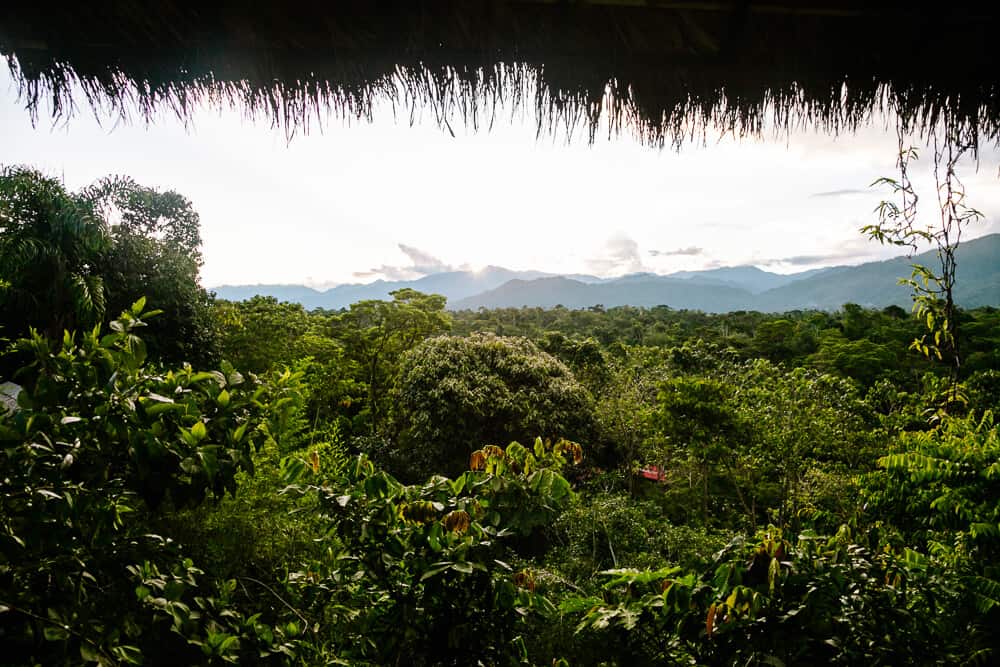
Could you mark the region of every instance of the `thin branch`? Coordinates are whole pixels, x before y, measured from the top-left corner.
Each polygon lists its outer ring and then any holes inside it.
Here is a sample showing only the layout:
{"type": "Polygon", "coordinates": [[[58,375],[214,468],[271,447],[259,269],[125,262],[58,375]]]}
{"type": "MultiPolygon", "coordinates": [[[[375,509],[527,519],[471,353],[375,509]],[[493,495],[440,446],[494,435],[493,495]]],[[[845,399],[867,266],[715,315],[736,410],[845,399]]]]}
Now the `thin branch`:
{"type": "Polygon", "coordinates": [[[0,607],[6,607],[8,611],[16,612],[28,617],[46,624],[58,627],[67,633],[88,644],[94,647],[97,652],[108,657],[101,649],[100,645],[76,631],[69,625],[34,613],[30,611],[13,605],[4,601],[0,601],[0,607]]]}
{"type": "Polygon", "coordinates": [[[313,628],[309,620],[298,610],[283,598],[271,587],[267,584],[257,579],[248,576],[240,577],[240,578],[251,582],[257,584],[265,589],[269,592],[286,607],[291,611],[315,634],[318,629],[313,628]]]}

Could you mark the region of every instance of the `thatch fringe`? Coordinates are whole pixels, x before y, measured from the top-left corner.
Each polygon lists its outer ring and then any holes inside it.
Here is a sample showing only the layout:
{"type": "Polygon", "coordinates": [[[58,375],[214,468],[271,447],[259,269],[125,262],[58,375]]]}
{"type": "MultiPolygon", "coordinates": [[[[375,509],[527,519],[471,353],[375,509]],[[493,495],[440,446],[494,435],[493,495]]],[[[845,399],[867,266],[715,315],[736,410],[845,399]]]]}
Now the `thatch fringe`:
{"type": "Polygon", "coordinates": [[[879,113],[896,113],[905,131],[922,134],[943,121],[995,142],[1000,136],[1000,81],[990,45],[998,27],[997,9],[974,15],[953,10],[944,18],[930,9],[875,13],[851,2],[804,3],[755,9],[751,3],[633,3],[605,0],[578,3],[480,0],[408,3],[304,2],[293,12],[264,3],[218,7],[191,2],[103,1],[71,9],[37,6],[0,10],[0,47],[33,119],[46,104],[56,119],[73,115],[80,101],[104,114],[148,121],[164,109],[187,121],[199,105],[241,108],[249,118],[267,120],[290,134],[308,132],[329,115],[367,121],[383,101],[410,117],[427,108],[441,126],[489,127],[502,112],[534,111],[539,133],[574,135],[580,127],[591,142],[603,126],[612,134],[628,132],[649,146],[680,145],[712,129],[742,136],[812,127],[833,133],[852,131],[879,113]]]}

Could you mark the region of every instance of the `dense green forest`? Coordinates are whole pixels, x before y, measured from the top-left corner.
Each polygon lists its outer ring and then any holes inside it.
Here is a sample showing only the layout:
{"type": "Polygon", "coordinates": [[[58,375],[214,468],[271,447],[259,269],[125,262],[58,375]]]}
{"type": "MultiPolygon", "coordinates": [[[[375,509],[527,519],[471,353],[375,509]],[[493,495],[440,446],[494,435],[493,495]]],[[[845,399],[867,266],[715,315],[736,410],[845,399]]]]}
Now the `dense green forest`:
{"type": "Polygon", "coordinates": [[[99,664],[604,665],[989,664],[1000,658],[1000,431],[1000,309],[958,311],[959,369],[910,349],[929,324],[897,306],[872,311],[848,303],[836,312],[706,314],[669,308],[513,309],[447,312],[444,298],[407,289],[330,313],[259,296],[240,303],[217,300],[197,282],[201,261],[198,217],[185,197],[112,177],[75,193],[28,167],[0,172],[0,385],[11,398],[0,420],[0,639],[5,664],[99,664]]]}

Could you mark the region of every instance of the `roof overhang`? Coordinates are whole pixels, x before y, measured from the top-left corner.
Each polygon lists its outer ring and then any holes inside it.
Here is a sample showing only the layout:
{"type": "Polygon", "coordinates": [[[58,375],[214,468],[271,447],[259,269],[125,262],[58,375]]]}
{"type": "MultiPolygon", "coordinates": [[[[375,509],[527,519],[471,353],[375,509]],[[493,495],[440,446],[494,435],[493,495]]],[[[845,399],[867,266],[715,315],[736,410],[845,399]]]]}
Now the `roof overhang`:
{"type": "Polygon", "coordinates": [[[188,0],[96,0],[88,3],[10,2],[0,9],[0,51],[6,56],[27,108],[34,114],[47,105],[56,117],[69,115],[80,103],[128,117],[146,117],[166,108],[185,119],[202,103],[237,107],[295,132],[331,112],[357,118],[369,118],[375,103],[384,98],[403,108],[429,107],[444,127],[460,121],[477,127],[491,122],[499,106],[534,108],[541,132],[584,125],[592,139],[603,121],[611,132],[630,131],[648,144],[680,143],[710,127],[743,135],[807,126],[830,132],[850,131],[880,112],[895,112],[907,131],[922,132],[944,120],[993,141],[1000,135],[1000,79],[995,42],[1000,29],[1000,5],[973,3],[926,4],[803,0],[764,2],[672,2],[664,0],[482,0],[246,2],[208,2],[188,0]]]}

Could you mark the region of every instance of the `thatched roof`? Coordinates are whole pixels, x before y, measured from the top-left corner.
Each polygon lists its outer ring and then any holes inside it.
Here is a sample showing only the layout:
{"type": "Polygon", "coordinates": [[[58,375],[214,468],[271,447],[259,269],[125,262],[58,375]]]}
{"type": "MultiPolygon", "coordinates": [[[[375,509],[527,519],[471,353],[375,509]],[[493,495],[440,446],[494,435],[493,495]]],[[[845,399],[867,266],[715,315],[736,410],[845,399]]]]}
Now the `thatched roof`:
{"type": "Polygon", "coordinates": [[[946,117],[995,141],[1000,135],[1000,77],[995,41],[1000,31],[1000,6],[957,2],[933,5],[815,0],[756,2],[674,2],[663,0],[313,0],[297,2],[170,0],[99,0],[71,3],[37,1],[7,2],[0,9],[0,44],[28,109],[35,114],[46,98],[59,118],[83,103],[129,116],[146,116],[166,107],[186,119],[198,102],[234,106],[295,131],[306,130],[329,111],[351,117],[368,118],[377,99],[390,99],[402,110],[430,107],[444,127],[463,122],[476,127],[492,122],[498,103],[537,110],[540,132],[584,125],[592,138],[604,119],[612,132],[626,129],[652,145],[683,141],[711,125],[746,134],[805,125],[834,132],[852,129],[878,111],[896,111],[907,126],[919,131],[946,117]]]}

